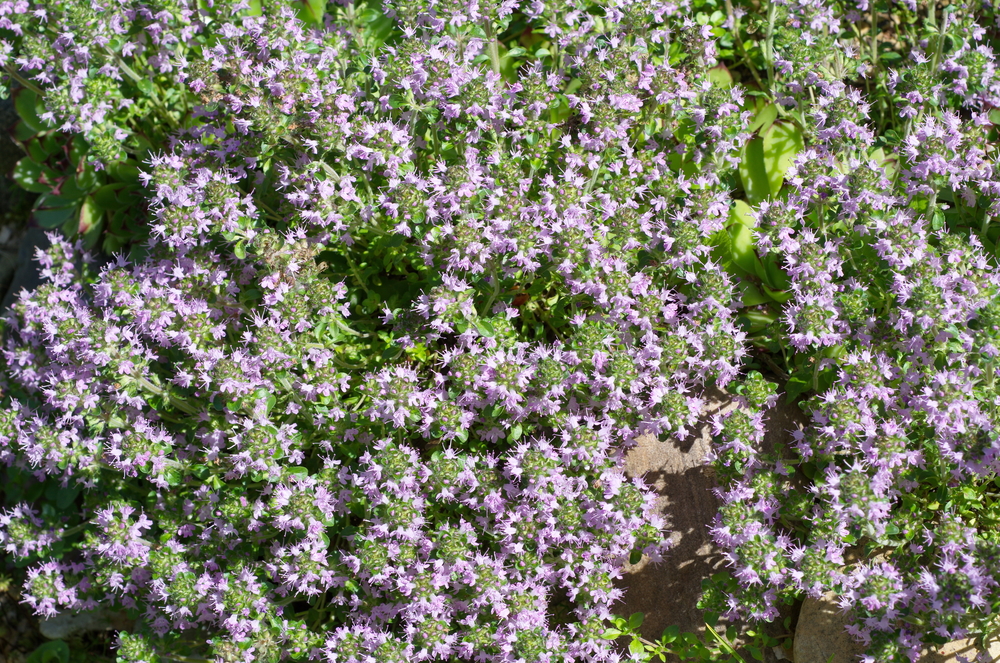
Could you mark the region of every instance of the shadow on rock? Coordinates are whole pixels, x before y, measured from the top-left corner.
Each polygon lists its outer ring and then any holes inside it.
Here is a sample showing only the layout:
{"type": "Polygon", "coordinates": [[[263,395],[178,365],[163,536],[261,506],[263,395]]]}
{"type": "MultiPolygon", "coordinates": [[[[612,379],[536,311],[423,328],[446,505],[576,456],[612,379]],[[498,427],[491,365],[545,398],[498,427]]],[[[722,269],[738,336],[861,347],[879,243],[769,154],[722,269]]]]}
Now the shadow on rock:
{"type": "MultiPolygon", "coordinates": [[[[704,463],[712,445],[711,418],[718,413],[727,413],[736,407],[731,395],[717,389],[704,392],[705,404],[695,434],[683,441],[668,437],[641,436],[626,455],[624,470],[629,477],[641,477],[659,494],[655,511],[664,518],[673,545],[659,565],[653,565],[645,556],[635,565],[628,564],[618,586],[626,590],[623,602],[616,607],[615,614],[626,616],[641,611],[646,617],[640,630],[644,638],[657,641],[668,626],[675,625],[681,630],[705,635],[704,614],[696,606],[702,591],[702,581],[727,568],[722,552],[713,544],[709,529],[721,503],[712,491],[717,487],[712,468],[704,463]]],[[[770,453],[791,443],[791,430],[804,427],[809,418],[795,405],[785,405],[783,397],[768,413],[765,438],[760,451],[770,453]]],[[[786,615],[796,619],[798,606],[785,607],[773,630],[775,635],[784,630],[779,623],[786,615]]],[[[776,660],[768,650],[766,659],[776,660]]]]}

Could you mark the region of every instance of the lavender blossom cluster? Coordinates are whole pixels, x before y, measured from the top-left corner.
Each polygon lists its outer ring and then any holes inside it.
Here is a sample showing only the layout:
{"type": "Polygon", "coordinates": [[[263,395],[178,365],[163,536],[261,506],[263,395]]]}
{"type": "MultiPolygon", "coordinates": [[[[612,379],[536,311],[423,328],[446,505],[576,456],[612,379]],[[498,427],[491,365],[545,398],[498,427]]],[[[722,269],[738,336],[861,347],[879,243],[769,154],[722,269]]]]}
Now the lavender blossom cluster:
{"type": "Polygon", "coordinates": [[[730,198],[721,175],[737,161],[742,128],[741,93],[710,86],[711,36],[673,3],[605,7],[600,17],[569,4],[393,5],[398,37],[376,53],[354,4],[335,8],[322,27],[304,24],[290,7],[254,16],[247,3],[197,2],[70,4],[64,13],[20,0],[0,3],[3,26],[30,41],[33,22],[61,21],[63,37],[15,63],[53,91],[45,103],[67,130],[114,132],[114,87],[126,56],[201,99],[190,122],[143,168],[150,199],[151,237],[144,256],[96,267],[80,245],[52,235],[52,249],[39,256],[48,283],[20,297],[7,321],[0,456],[7,465],[83,490],[74,515],[46,514],[25,502],[3,516],[0,537],[9,554],[32,561],[23,595],[41,617],[102,606],[135,610],[142,628],[119,636],[121,662],[208,651],[215,661],[551,661],[619,661],[614,644],[602,638],[625,559],[642,552],[657,560],[667,545],[649,487],[623,477],[620,454],[639,433],[689,435],[705,384],[732,381],[744,354],[731,279],[711,263],[709,238],[724,225],[730,198]],[[489,43],[516,10],[557,39],[558,51],[505,81],[489,43]],[[687,128],[684,159],[702,172],[690,178],[669,165],[677,139],[653,137],[682,122],[687,128]],[[672,62],[667,50],[672,38],[705,55],[672,62]],[[391,308],[384,284],[413,295],[391,308]],[[554,109],[574,72],[583,82],[554,109]]]}
{"type": "MultiPolygon", "coordinates": [[[[781,71],[775,90],[790,113],[800,114],[813,136],[786,175],[787,195],[755,206],[758,255],[780,254],[793,295],[781,312],[788,350],[805,357],[815,385],[822,375],[829,384],[802,403],[809,425],[795,432],[792,447],[764,455],[762,426],[778,399],[774,386],[756,376],[744,383],[739,408],[715,419],[715,464],[724,480],[718,494],[724,503],[712,530],[742,586],[741,592],[714,598],[716,608],[731,615],[773,619],[782,600],[833,591],[852,619],[848,629],[866,648],[865,663],[918,660],[926,646],[966,637],[996,635],[1000,602],[996,480],[1000,465],[1000,400],[996,390],[1000,297],[993,227],[1000,205],[995,108],[1000,100],[992,38],[999,24],[993,14],[972,3],[949,8],[926,7],[926,38],[915,43],[902,66],[866,83],[874,90],[881,84],[898,132],[877,134],[873,100],[851,85],[871,65],[859,62],[857,45],[835,36],[871,25],[876,9],[863,2],[835,17],[829,3],[810,1],[780,3],[774,44],[781,71]]],[[[916,7],[892,4],[892,11],[913,12],[916,7]]]]}
{"type": "Polygon", "coordinates": [[[714,421],[722,509],[711,532],[730,560],[741,591],[708,598],[730,616],[771,619],[781,600],[837,590],[871,662],[914,660],[925,643],[993,630],[1000,605],[1000,497],[989,490],[1000,463],[995,378],[1000,299],[993,220],[1000,210],[993,108],[1000,108],[993,9],[972,4],[934,5],[880,3],[916,26],[897,65],[880,50],[875,3],[770,0],[763,18],[738,7],[700,15],[691,1],[331,3],[319,22],[298,11],[317,2],[280,4],[184,0],[51,3],[0,1],[3,61],[44,90],[45,121],[85,136],[105,163],[135,152],[124,85],[149,77],[144,108],[187,107],[170,140],[142,165],[151,221],[149,245],[98,269],[80,245],[58,237],[40,259],[48,284],[21,297],[6,320],[0,458],[9,468],[80,493],[63,512],[25,501],[0,515],[0,544],[31,567],[23,594],[40,616],[110,605],[135,611],[141,628],[119,636],[121,662],[206,654],[217,661],[620,661],[621,655],[601,634],[618,598],[622,562],[641,552],[657,561],[668,547],[649,487],[623,476],[620,457],[636,435],[690,436],[708,384],[733,390],[741,407],[714,421]],[[758,201],[747,147],[774,122],[803,141],[758,201]],[[790,448],[762,453],[765,423],[780,394],[801,383],[810,423],[790,448]],[[727,83],[719,47],[751,74],[760,90],[727,83]],[[763,349],[784,362],[769,377],[746,367],[763,349]],[[740,245],[732,216],[742,204],[752,242],[740,245]],[[38,38],[50,24],[60,26],[55,42],[38,38]],[[863,562],[847,565],[848,548],[861,549],[863,562]]]}

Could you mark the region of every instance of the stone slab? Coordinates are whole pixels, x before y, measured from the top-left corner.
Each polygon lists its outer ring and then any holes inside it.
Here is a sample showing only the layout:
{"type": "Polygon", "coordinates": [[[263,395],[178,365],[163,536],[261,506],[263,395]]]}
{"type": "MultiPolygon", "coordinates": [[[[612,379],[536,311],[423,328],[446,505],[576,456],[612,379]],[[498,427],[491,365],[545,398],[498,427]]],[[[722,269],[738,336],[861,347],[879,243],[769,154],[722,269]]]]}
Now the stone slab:
{"type": "MultiPolygon", "coordinates": [[[[640,630],[644,638],[656,641],[668,626],[677,625],[681,630],[705,634],[704,615],[697,607],[703,581],[727,567],[721,553],[714,545],[708,529],[720,505],[712,490],[717,486],[710,467],[704,463],[711,446],[711,417],[720,412],[725,413],[736,407],[730,395],[714,388],[701,395],[705,402],[695,434],[681,442],[665,435],[661,440],[651,436],[640,437],[626,455],[624,469],[629,477],[642,477],[659,495],[655,508],[664,517],[673,546],[661,564],[653,566],[645,556],[636,565],[627,565],[619,586],[626,590],[623,603],[613,609],[616,614],[628,616],[636,612],[643,612],[646,616],[640,630]]],[[[804,425],[806,417],[797,406],[787,406],[781,401],[768,413],[767,430],[762,451],[771,452],[777,443],[790,444],[790,431],[804,425]]],[[[779,660],[790,652],[774,652],[767,650],[767,660],[779,660]]],[[[789,616],[794,620],[796,606],[783,608],[782,617],[789,616]]],[[[775,634],[784,630],[779,621],[775,625],[775,634]]]]}

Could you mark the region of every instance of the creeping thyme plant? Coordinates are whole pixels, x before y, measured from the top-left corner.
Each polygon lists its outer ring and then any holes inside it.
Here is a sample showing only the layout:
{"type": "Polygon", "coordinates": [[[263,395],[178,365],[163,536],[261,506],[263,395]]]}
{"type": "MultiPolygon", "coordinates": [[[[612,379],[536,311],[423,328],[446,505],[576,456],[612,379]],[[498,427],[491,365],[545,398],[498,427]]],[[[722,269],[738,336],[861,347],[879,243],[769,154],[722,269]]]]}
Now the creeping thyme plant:
{"type": "Polygon", "coordinates": [[[102,2],[4,0],[0,2],[1,59],[17,92],[25,156],[15,176],[40,195],[39,219],[68,231],[38,256],[47,284],[21,295],[6,319],[0,445],[10,503],[0,518],[0,543],[27,571],[22,595],[41,617],[103,606],[131,611],[137,628],[118,634],[119,661],[618,661],[624,656],[606,636],[625,560],[670,554],[649,487],[622,474],[621,457],[637,435],[692,436],[709,385],[731,390],[740,407],[713,420],[721,510],[712,529],[736,580],[708,591],[702,605],[729,618],[774,619],[780,602],[836,590],[871,661],[914,661],[924,645],[998,630],[1000,560],[996,367],[1000,293],[997,253],[1000,176],[995,171],[1000,80],[993,55],[998,23],[990,5],[825,0],[534,2],[106,0],[102,2]],[[810,422],[790,448],[764,453],[764,424],[779,398],[799,402],[810,422]],[[860,551],[861,563],[845,564],[847,548],[860,551]]]}

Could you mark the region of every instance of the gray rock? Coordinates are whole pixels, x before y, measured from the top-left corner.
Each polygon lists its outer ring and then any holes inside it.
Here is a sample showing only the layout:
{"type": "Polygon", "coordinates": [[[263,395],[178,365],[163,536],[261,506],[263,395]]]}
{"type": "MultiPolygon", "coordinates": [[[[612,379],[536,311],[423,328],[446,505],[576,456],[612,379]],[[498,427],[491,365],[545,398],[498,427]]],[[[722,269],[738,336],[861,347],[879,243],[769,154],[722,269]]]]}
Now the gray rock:
{"type": "MultiPolygon", "coordinates": [[[[660,495],[655,510],[665,518],[673,547],[667,552],[663,563],[653,566],[645,556],[636,565],[627,565],[619,586],[626,590],[623,603],[614,608],[614,613],[626,617],[636,612],[644,612],[645,618],[640,631],[646,639],[657,641],[667,627],[677,625],[682,632],[694,632],[705,636],[704,615],[696,606],[702,590],[702,582],[727,567],[722,554],[714,545],[708,529],[720,505],[712,490],[716,485],[712,470],[704,462],[712,444],[710,418],[717,413],[730,411],[736,407],[730,395],[720,390],[710,390],[701,395],[705,402],[698,428],[693,436],[682,442],[672,438],[657,439],[651,436],[640,437],[626,455],[624,469],[628,477],[642,477],[660,495]]],[[[791,444],[790,430],[802,427],[805,416],[797,406],[786,406],[781,401],[768,413],[767,430],[762,451],[772,452],[776,444],[791,444]]],[[[794,618],[795,606],[781,606],[782,616],[766,630],[773,636],[785,632],[781,624],[785,617],[794,618]]],[[[765,649],[766,661],[776,661],[788,653],[765,649]]],[[[744,652],[744,660],[753,660],[744,652]]]]}
{"type": "MultiPolygon", "coordinates": [[[[976,646],[972,639],[963,639],[948,643],[930,651],[925,650],[921,658],[922,663],[960,663],[964,661],[971,663],[981,652],[976,646]]],[[[1000,661],[1000,640],[995,639],[988,644],[986,661],[1000,661]]]]}
{"type": "Polygon", "coordinates": [[[803,602],[794,635],[792,657],[795,663],[855,663],[864,652],[864,647],[856,641],[845,629],[845,617],[836,601],[837,593],[829,592],[820,599],[808,597],[803,602]]]}
{"type": "Polygon", "coordinates": [[[75,613],[63,613],[52,618],[40,621],[40,630],[43,636],[51,640],[62,639],[81,633],[106,630],[131,630],[134,626],[125,613],[120,611],[98,610],[75,613]]]}
{"type": "MultiPolygon", "coordinates": [[[[847,621],[846,615],[840,612],[835,593],[829,592],[820,600],[808,598],[803,603],[794,637],[793,659],[795,663],[855,663],[864,652],[864,646],[854,640],[845,629],[847,621]]],[[[972,663],[981,652],[975,645],[973,639],[961,639],[930,649],[924,649],[919,660],[923,663],[972,663]]],[[[1000,661],[1000,641],[995,640],[988,644],[986,661],[1000,661]]]]}
{"type": "Polygon", "coordinates": [[[0,251],[0,292],[6,292],[14,277],[18,264],[18,254],[10,251],[0,251]]]}
{"type": "Polygon", "coordinates": [[[43,229],[35,227],[28,229],[22,240],[13,277],[0,306],[0,311],[6,312],[24,289],[31,291],[38,287],[42,282],[37,263],[34,259],[36,248],[47,249],[50,244],[43,229]]]}

